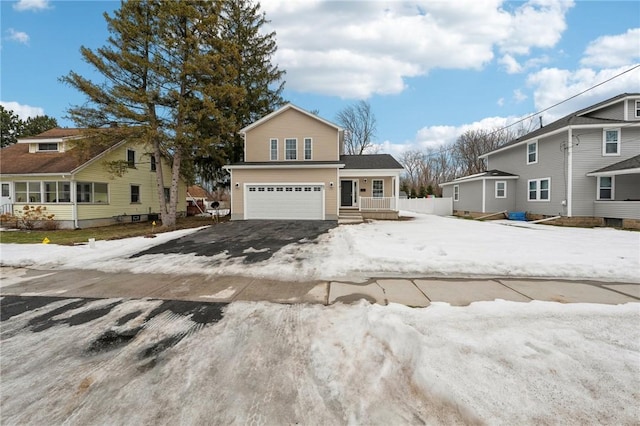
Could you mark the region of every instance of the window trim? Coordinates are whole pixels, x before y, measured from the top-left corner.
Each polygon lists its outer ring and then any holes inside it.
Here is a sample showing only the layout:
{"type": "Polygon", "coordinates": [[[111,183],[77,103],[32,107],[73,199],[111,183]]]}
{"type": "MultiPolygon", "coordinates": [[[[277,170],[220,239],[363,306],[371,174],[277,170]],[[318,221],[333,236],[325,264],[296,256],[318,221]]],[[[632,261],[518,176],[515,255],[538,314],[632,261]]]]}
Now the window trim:
{"type": "Polygon", "coordinates": [[[507,197],[507,181],[505,180],[499,180],[495,182],[494,186],[495,190],[495,198],[498,199],[506,199],[507,197]],[[502,196],[501,196],[497,193],[499,192],[498,185],[500,184],[504,184],[503,192],[504,192],[502,196]]]}
{"type": "Polygon", "coordinates": [[[132,168],[136,168],[135,163],[135,150],[133,149],[127,148],[126,153],[126,157],[127,167],[132,168]],[[131,153],[133,157],[133,161],[130,160],[130,153],[131,153]]]}
{"type": "Polygon", "coordinates": [[[313,158],[313,140],[311,137],[307,137],[305,138],[304,139],[303,145],[304,151],[304,160],[312,160],[313,158]],[[307,145],[307,141],[309,144],[309,149],[307,151],[307,145]],[[308,151],[309,156],[307,158],[307,152],[308,151]]]}
{"type": "Polygon", "coordinates": [[[372,179],[371,186],[372,199],[373,198],[384,198],[384,179],[372,179]],[[376,191],[374,187],[376,182],[380,182],[381,184],[381,189],[380,187],[381,194],[380,196],[376,196],[376,191]]]}
{"type": "Polygon", "coordinates": [[[453,200],[454,202],[458,202],[459,200],[459,185],[454,185],[453,188],[453,200]]]}
{"type": "Polygon", "coordinates": [[[603,129],[602,148],[602,156],[621,156],[621,128],[614,128],[612,129],[603,129]],[[617,134],[617,138],[616,143],[617,148],[615,153],[606,153],[607,139],[606,141],[607,132],[614,132],[614,130],[617,134]]]}
{"type": "Polygon", "coordinates": [[[537,141],[530,142],[526,144],[526,163],[527,165],[536,164],[538,163],[538,141],[536,140],[537,141]],[[528,147],[533,145],[535,148],[534,152],[530,152],[528,147]],[[530,161],[530,157],[531,153],[535,155],[535,159],[534,161],[530,161]]]}
{"type": "Polygon", "coordinates": [[[130,204],[141,204],[141,192],[140,190],[141,186],[137,184],[130,184],[130,204]],[[137,201],[133,201],[133,188],[136,187],[138,192],[137,194],[138,198],[137,201]]]}
{"type": "Polygon", "coordinates": [[[606,201],[611,201],[615,200],[615,176],[598,176],[597,179],[597,185],[596,200],[601,201],[599,200],[606,201]],[[601,185],[601,179],[604,178],[611,178],[611,186],[609,187],[611,191],[611,195],[610,198],[602,198],[601,195],[601,189],[604,189],[601,185]]]}
{"type": "Polygon", "coordinates": [[[47,143],[43,143],[45,142],[41,143],[38,143],[36,147],[37,148],[36,151],[39,152],[59,152],[59,144],[55,142],[47,143]],[[45,145],[51,146],[55,146],[55,149],[41,149],[41,146],[47,146],[45,145]]]}
{"type": "Polygon", "coordinates": [[[297,138],[285,138],[285,160],[297,160],[297,142],[298,142],[297,138]],[[294,147],[293,151],[289,149],[287,145],[288,142],[292,142],[293,141],[294,143],[294,147]],[[293,158],[289,158],[289,152],[293,152],[293,158]]]}
{"type": "Polygon", "coordinates": [[[529,179],[527,182],[527,202],[551,202],[551,177],[544,177],[546,178],[529,179]],[[541,199],[540,195],[542,191],[541,186],[541,181],[548,181],[548,190],[547,188],[548,195],[546,199],[541,199]],[[536,182],[536,198],[531,199],[531,182],[536,182]]]}
{"type": "Polygon", "coordinates": [[[635,118],[640,118],[640,100],[636,100],[635,103],[635,118]]]}
{"type": "Polygon", "coordinates": [[[155,172],[157,171],[157,162],[154,154],[150,154],[150,171],[155,172]]]}
{"type": "Polygon", "coordinates": [[[270,138],[269,143],[270,161],[278,161],[279,155],[279,148],[278,139],[276,138],[270,138]],[[273,152],[273,145],[275,141],[275,157],[274,159],[273,152]]]}

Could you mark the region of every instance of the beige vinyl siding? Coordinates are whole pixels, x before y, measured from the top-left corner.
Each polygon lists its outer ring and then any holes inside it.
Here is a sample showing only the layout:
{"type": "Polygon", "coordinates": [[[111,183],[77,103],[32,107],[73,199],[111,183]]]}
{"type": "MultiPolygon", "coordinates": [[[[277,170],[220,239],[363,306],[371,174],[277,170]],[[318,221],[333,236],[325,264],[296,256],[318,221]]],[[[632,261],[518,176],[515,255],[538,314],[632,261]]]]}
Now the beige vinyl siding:
{"type": "MultiPolygon", "coordinates": [[[[603,133],[601,128],[573,130],[574,141],[579,141],[579,145],[573,148],[573,193],[572,216],[596,216],[594,203],[596,199],[597,181],[596,177],[586,177],[586,174],[607,166],[623,161],[640,153],[640,127],[631,128],[622,126],[620,140],[620,156],[602,156],[602,147],[603,133]]],[[[619,175],[615,180],[615,198],[620,200],[618,190],[618,179],[624,185],[625,180],[619,175]]],[[[630,177],[624,179],[631,179],[640,185],[638,181],[638,175],[629,175],[630,177]]]]}
{"type": "Polygon", "coordinates": [[[338,144],[338,130],[320,121],[306,115],[294,109],[288,109],[269,120],[250,130],[246,133],[245,148],[245,162],[266,162],[271,161],[270,152],[270,139],[278,139],[278,161],[285,161],[285,139],[297,139],[297,161],[304,162],[304,138],[312,138],[312,161],[339,161],[338,144]]]}
{"type": "Polygon", "coordinates": [[[395,195],[393,192],[394,191],[393,184],[393,177],[383,177],[369,176],[367,177],[355,177],[353,178],[343,177],[342,180],[359,180],[359,197],[373,197],[373,193],[372,189],[373,185],[373,180],[383,180],[383,197],[391,197],[395,195]]]}
{"type": "Polygon", "coordinates": [[[233,177],[234,185],[231,189],[231,207],[233,219],[244,219],[244,184],[255,183],[323,183],[325,187],[325,219],[330,220],[337,218],[337,207],[339,193],[338,176],[338,170],[334,168],[320,169],[233,169],[233,177]],[[234,187],[236,182],[239,187],[234,187]],[[333,182],[333,187],[329,184],[333,182]]]}

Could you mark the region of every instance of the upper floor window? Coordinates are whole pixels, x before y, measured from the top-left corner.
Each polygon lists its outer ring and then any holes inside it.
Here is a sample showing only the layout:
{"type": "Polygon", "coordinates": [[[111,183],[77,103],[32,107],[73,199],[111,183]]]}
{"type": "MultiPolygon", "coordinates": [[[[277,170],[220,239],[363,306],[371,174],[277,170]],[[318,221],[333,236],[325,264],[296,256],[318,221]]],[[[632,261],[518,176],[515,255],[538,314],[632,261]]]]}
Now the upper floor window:
{"type": "Polygon", "coordinates": [[[270,139],[270,160],[274,161],[278,160],[278,139],[270,139]]]}
{"type": "Polygon", "coordinates": [[[372,193],[374,198],[382,198],[384,195],[384,184],[383,180],[374,179],[372,182],[372,193]]]}
{"type": "Polygon", "coordinates": [[[297,158],[297,139],[285,139],[285,159],[288,160],[296,160],[297,158]]]}
{"type": "Polygon", "coordinates": [[[506,181],[496,181],[495,184],[495,198],[506,198],[506,192],[507,190],[506,181]]]}
{"type": "Polygon", "coordinates": [[[150,170],[152,171],[156,171],[157,169],[157,165],[155,155],[151,154],[153,155],[150,155],[150,170]]]}
{"type": "Polygon", "coordinates": [[[312,138],[305,138],[304,141],[304,159],[307,160],[311,160],[312,158],[312,138]]]}
{"type": "Polygon", "coordinates": [[[58,151],[58,144],[56,143],[38,143],[38,148],[37,146],[38,151],[58,151]]]}
{"type": "Polygon", "coordinates": [[[528,199],[530,201],[550,201],[550,178],[543,178],[541,179],[533,179],[528,181],[528,190],[529,188],[528,199]]]}
{"type": "Polygon", "coordinates": [[[135,151],[131,149],[127,149],[127,166],[131,168],[135,168],[135,151]]]}
{"type": "Polygon", "coordinates": [[[635,103],[635,116],[636,118],[640,118],[640,100],[636,100],[635,103]]]}
{"type": "Polygon", "coordinates": [[[534,141],[527,144],[527,164],[534,164],[538,162],[538,141],[534,141]]]}
{"type": "Polygon", "coordinates": [[[454,185],[453,188],[453,201],[457,202],[458,200],[459,202],[459,185],[454,185]]]}
{"type": "Polygon", "coordinates": [[[603,156],[609,156],[620,155],[620,129],[605,129],[603,133],[603,156]]]}
{"type": "Polygon", "coordinates": [[[614,200],[614,178],[611,176],[599,176],[598,179],[598,189],[597,200],[614,200]]]}

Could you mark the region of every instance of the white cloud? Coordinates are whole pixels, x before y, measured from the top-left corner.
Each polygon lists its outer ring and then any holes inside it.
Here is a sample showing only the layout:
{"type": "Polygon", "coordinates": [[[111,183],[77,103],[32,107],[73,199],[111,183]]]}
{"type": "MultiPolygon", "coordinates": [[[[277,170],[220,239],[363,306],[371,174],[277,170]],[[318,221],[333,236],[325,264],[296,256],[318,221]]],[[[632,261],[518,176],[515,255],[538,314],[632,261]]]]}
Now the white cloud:
{"type": "Polygon", "coordinates": [[[585,66],[602,67],[619,67],[640,60],[640,27],[634,29],[630,29],[625,33],[617,35],[599,37],[588,45],[585,51],[585,57],[581,60],[581,64],[585,66]]]}
{"type": "MultiPolygon", "coordinates": [[[[528,84],[533,87],[535,108],[540,111],[614,77],[619,74],[631,68],[631,66],[625,66],[596,71],[588,68],[584,68],[573,71],[564,69],[552,68],[546,68],[532,74],[528,78],[528,84]]],[[[612,80],[545,113],[545,122],[551,122],[563,116],[624,92],[640,92],[640,67],[612,80]]]]}
{"type": "Polygon", "coordinates": [[[505,101],[503,97],[502,97],[498,99],[497,104],[497,105],[502,107],[503,106],[504,106],[505,101]]]}
{"type": "Polygon", "coordinates": [[[288,2],[280,0],[264,0],[261,5],[271,23],[267,29],[276,31],[278,47],[274,60],[283,69],[287,70],[287,88],[297,91],[361,99],[377,94],[398,94],[407,88],[406,78],[425,75],[434,68],[449,69],[480,69],[494,59],[494,51],[498,49],[512,58],[516,54],[528,53],[531,47],[551,47],[557,42],[565,28],[565,13],[574,3],[568,2],[532,0],[510,12],[505,9],[503,0],[435,2],[428,0],[410,1],[288,2]]]}
{"type": "Polygon", "coordinates": [[[529,97],[520,90],[521,89],[515,89],[513,93],[514,100],[518,103],[522,102],[528,98],[529,97]]]}
{"type": "Polygon", "coordinates": [[[51,8],[49,0],[18,0],[12,7],[17,11],[39,11],[51,8]]]}
{"type": "Polygon", "coordinates": [[[40,107],[34,107],[32,106],[19,104],[18,102],[12,101],[0,101],[0,105],[1,105],[7,110],[13,111],[17,115],[23,120],[25,120],[30,117],[33,117],[45,115],[44,113],[44,109],[40,107]]]}
{"type": "Polygon", "coordinates": [[[504,66],[505,70],[508,74],[514,74],[522,72],[523,68],[513,56],[509,54],[505,54],[502,58],[499,59],[499,63],[504,66]]]}
{"type": "Polygon", "coordinates": [[[10,27],[7,31],[8,35],[9,34],[8,38],[13,41],[15,41],[22,44],[28,44],[30,39],[29,35],[26,33],[21,31],[17,31],[10,27]]]}

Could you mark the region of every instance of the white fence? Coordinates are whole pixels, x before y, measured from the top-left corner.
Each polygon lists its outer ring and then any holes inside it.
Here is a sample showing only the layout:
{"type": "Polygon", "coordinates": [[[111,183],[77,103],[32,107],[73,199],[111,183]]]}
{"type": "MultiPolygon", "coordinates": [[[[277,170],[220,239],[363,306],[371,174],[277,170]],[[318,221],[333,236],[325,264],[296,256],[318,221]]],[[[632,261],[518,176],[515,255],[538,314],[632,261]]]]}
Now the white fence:
{"type": "Polygon", "coordinates": [[[401,199],[399,201],[399,210],[402,210],[420,213],[431,214],[442,216],[448,216],[453,214],[453,200],[450,198],[423,198],[401,199]]]}
{"type": "Polygon", "coordinates": [[[359,197],[360,211],[373,210],[397,211],[395,197],[359,197]]]}

